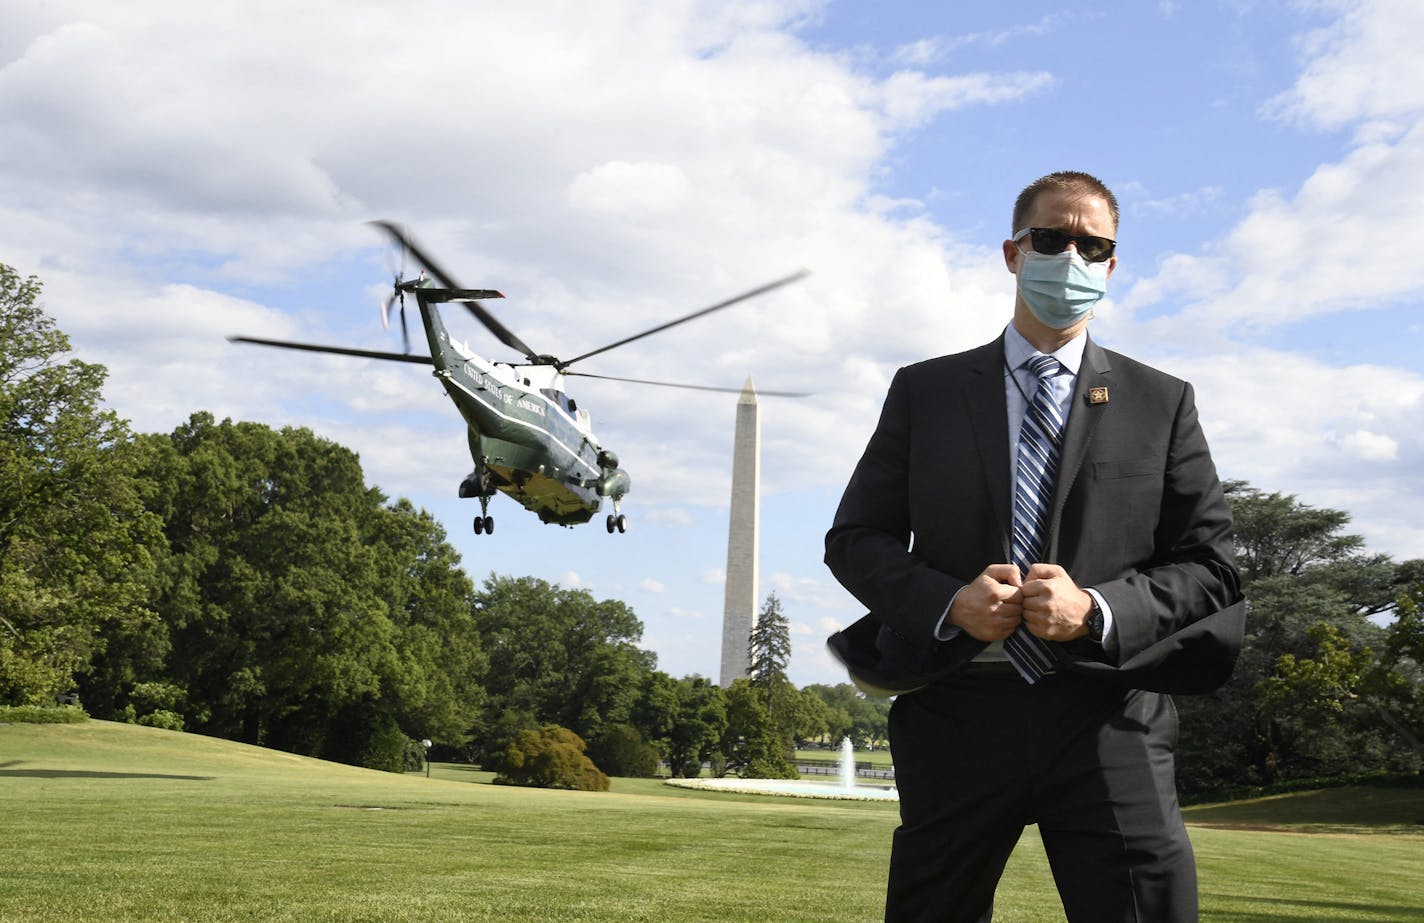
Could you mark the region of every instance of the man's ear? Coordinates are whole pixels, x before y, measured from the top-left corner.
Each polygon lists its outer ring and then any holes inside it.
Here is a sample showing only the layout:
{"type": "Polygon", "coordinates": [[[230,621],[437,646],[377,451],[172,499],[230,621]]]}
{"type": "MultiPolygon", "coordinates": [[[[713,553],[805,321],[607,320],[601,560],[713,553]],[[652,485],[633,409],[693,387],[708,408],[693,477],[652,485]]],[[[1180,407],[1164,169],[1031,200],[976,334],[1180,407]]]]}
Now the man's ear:
{"type": "Polygon", "coordinates": [[[1002,245],[1003,254],[1006,266],[1008,270],[1011,274],[1016,274],[1017,263],[1022,254],[1017,244],[1011,240],[1005,240],[1002,245]]]}

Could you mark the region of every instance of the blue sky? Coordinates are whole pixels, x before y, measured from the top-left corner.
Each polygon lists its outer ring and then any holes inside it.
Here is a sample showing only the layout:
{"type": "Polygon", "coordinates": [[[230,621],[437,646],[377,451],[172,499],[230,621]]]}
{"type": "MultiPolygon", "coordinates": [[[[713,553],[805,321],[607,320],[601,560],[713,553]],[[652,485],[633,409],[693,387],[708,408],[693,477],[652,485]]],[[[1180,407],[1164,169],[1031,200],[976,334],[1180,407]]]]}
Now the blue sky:
{"type": "MultiPolygon", "coordinates": [[[[334,3],[0,2],[0,260],[46,281],[45,303],[83,358],[109,366],[108,401],[140,431],[167,432],[195,411],[310,429],[359,451],[369,480],[434,512],[473,577],[528,574],[629,602],[645,624],[644,642],[673,675],[717,673],[735,398],[582,381],[574,393],[633,476],[628,535],[542,526],[508,502],[495,502],[496,536],[472,535],[473,505],[454,498],[469,465],[459,422],[437,385],[419,369],[230,346],[230,333],[398,349],[399,333],[381,330],[375,307],[389,273],[371,218],[402,220],[466,284],[505,291],[496,314],[536,348],[571,356],[805,266],[814,274],[795,287],[590,361],[586,372],[814,391],[805,401],[763,400],[761,593],[778,592],[793,623],[792,678],[801,684],[842,679],[821,649],[825,635],[861,613],[820,564],[821,539],[896,367],[993,338],[1010,315],[1013,283],[998,254],[1017,190],[1051,169],[1088,169],[1115,189],[1122,204],[1119,269],[1091,330],[1100,341],[1193,381],[1221,474],[1347,512],[1372,549],[1401,559],[1424,556],[1424,382],[1419,361],[1424,267],[1414,242],[1424,196],[1424,7],[1412,1],[988,4],[766,0],[731,2],[334,3]]],[[[452,323],[473,347],[503,357],[492,337],[452,323]]]]}

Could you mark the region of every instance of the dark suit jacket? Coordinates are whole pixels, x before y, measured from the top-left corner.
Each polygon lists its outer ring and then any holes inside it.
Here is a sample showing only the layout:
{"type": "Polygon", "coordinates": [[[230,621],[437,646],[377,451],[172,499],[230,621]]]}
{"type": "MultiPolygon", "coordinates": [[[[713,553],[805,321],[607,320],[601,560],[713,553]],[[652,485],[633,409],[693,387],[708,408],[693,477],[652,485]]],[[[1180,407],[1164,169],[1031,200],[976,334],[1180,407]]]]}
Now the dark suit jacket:
{"type": "MultiPolygon", "coordinates": [[[[1208,692],[1228,679],[1240,646],[1245,610],[1233,561],[1232,518],[1197,418],[1191,385],[1100,346],[1089,340],[1075,385],[1050,514],[1044,561],[1062,565],[1079,586],[1096,588],[1112,608],[1118,650],[1112,659],[1093,643],[1053,644],[1062,668],[1128,686],[1170,692],[1208,692]]],[[[946,643],[934,640],[933,630],[956,592],[991,564],[1010,562],[1011,476],[1002,337],[981,348],[900,368],[891,384],[879,422],[845,491],[826,541],[826,563],[837,578],[871,613],[827,642],[861,688],[881,695],[918,689],[967,662],[985,646],[964,633],[946,643]]]]}

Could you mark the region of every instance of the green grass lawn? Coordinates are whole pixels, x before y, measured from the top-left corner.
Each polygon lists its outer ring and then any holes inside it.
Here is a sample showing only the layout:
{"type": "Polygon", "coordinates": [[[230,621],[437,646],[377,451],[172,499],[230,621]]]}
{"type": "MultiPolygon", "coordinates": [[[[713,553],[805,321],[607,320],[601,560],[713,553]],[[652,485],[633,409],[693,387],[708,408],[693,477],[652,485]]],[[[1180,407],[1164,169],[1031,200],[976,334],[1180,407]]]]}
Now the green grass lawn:
{"type": "MultiPolygon", "coordinates": [[[[491,776],[465,767],[436,765],[430,778],[368,771],[187,734],[94,721],[73,725],[0,725],[0,921],[360,921],[866,921],[880,918],[894,805],[695,793],[648,780],[615,779],[611,793],[596,794],[519,789],[488,784],[491,776]]],[[[1190,809],[1206,921],[1414,921],[1424,914],[1424,792],[1358,788],[1190,809]]],[[[1030,830],[1014,856],[998,895],[999,919],[1020,923],[1063,920],[1037,836],[1030,830]]]]}

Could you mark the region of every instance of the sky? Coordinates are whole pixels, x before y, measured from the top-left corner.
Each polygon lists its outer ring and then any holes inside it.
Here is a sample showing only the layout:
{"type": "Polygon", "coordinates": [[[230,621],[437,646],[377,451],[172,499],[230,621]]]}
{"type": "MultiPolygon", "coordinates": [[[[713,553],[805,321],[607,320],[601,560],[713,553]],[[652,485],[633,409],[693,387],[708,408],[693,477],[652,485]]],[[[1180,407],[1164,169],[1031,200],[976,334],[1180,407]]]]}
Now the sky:
{"type": "MultiPolygon", "coordinates": [[[[1412,0],[952,4],[905,0],[716,0],[239,2],[0,0],[0,261],[44,281],[43,302],[82,359],[107,366],[106,402],[138,432],[170,432],[194,413],[307,429],[358,451],[368,482],[432,512],[474,578],[529,575],[631,605],[662,671],[718,677],[736,397],[571,378],[569,388],[632,477],[627,535],[543,525],[502,496],[491,503],[495,535],[472,534],[477,504],[455,496],[471,466],[460,419],[426,368],[231,345],[230,333],[399,350],[399,330],[382,328],[377,305],[391,284],[392,256],[368,221],[399,221],[466,286],[500,289],[507,297],[486,306],[535,349],[568,358],[805,267],[805,281],[576,366],[599,374],[812,392],[806,399],[762,398],[760,597],[775,591],[792,625],[791,679],[799,685],[844,682],[823,641],[864,612],[822,565],[823,536],[898,366],[986,343],[1009,321],[1014,285],[999,252],[1018,190],[1054,169],[1088,170],[1120,198],[1119,265],[1090,329],[1097,341],[1191,381],[1220,475],[1345,512],[1372,552],[1424,558],[1423,259],[1418,254],[1424,180],[1424,5],[1412,0]]],[[[470,320],[451,318],[452,332],[492,359],[516,358],[470,320]]]]}

